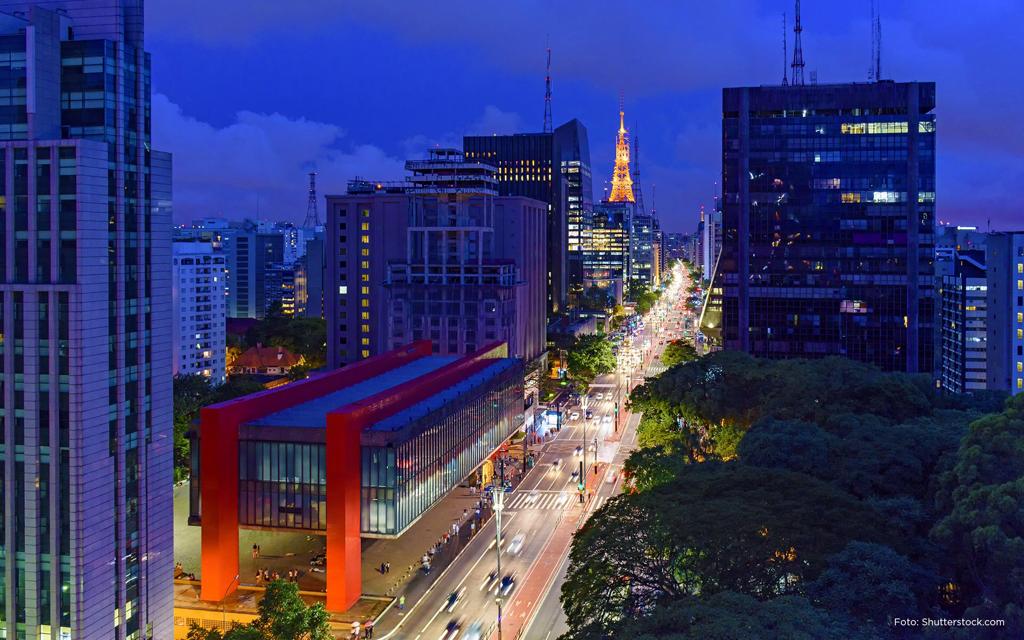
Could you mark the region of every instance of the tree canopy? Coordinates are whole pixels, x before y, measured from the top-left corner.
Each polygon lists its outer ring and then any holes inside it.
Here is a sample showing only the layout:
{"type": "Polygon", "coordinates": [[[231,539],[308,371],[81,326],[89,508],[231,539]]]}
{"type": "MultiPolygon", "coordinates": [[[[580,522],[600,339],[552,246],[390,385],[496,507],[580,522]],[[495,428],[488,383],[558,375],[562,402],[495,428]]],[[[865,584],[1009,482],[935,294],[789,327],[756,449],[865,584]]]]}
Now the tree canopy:
{"type": "Polygon", "coordinates": [[[943,630],[937,637],[1016,637],[1024,635],[1024,396],[1007,400],[999,413],[996,393],[959,397],[939,394],[925,377],[894,373],[842,359],[768,361],[733,352],[719,352],[679,364],[634,390],[629,399],[634,411],[642,411],[637,448],[624,464],[627,492],[610,500],[576,533],[561,597],[569,628],[562,640],[610,638],[850,638],[931,637],[928,631],[899,629],[891,624],[892,617],[975,617],[1006,620],[1005,628],[943,630]]]}
{"type": "Polygon", "coordinates": [[[695,360],[699,357],[695,347],[690,343],[682,339],[671,341],[666,345],[660,358],[662,363],[667,367],[672,367],[678,364],[695,360]]]}
{"type": "Polygon", "coordinates": [[[616,364],[616,360],[611,348],[611,344],[605,335],[601,334],[579,335],[568,350],[567,359],[569,375],[583,385],[588,386],[597,376],[614,371],[616,364]]]}

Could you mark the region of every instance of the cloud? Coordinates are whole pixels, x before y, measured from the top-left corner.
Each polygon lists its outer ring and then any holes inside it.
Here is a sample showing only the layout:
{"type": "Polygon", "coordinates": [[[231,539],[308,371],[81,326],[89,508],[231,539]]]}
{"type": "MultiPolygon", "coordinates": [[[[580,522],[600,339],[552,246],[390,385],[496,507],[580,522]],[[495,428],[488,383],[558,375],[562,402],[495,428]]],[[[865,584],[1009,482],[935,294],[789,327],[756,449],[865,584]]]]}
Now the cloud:
{"type": "Polygon", "coordinates": [[[394,179],[403,176],[403,160],[392,157],[375,145],[346,143],[344,129],[334,124],[289,118],[278,113],[267,114],[239,111],[232,123],[220,128],[187,115],[165,95],[155,93],[153,100],[154,148],[173,153],[175,217],[179,222],[205,216],[223,215],[234,218],[259,214],[263,217],[301,222],[306,210],[307,173],[315,169],[318,173],[318,189],[321,194],[343,192],[348,180],[358,175],[378,179],[394,179]]]}

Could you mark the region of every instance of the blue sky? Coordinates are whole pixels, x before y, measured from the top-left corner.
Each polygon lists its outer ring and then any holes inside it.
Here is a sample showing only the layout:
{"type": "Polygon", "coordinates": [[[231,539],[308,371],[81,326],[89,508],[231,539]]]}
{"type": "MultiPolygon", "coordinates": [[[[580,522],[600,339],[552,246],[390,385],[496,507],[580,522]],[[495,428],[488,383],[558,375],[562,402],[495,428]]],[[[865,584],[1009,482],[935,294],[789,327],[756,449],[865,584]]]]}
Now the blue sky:
{"type": "MultiPolygon", "coordinates": [[[[306,208],[306,171],[317,168],[321,193],[340,192],[354,175],[387,179],[402,176],[402,162],[436,144],[459,144],[463,134],[540,130],[543,113],[544,48],[549,41],[553,52],[553,111],[556,124],[579,117],[589,129],[596,197],[611,174],[619,92],[625,95],[627,123],[639,137],[642,178],[648,207],[656,184],[656,204],[667,231],[688,231],[694,226],[699,205],[710,204],[720,167],[720,99],[722,86],[778,83],[782,75],[781,15],[784,10],[792,23],[792,3],[766,0],[719,0],[715,2],[522,1],[505,3],[317,0],[148,0],[147,47],[153,55],[154,146],[175,153],[175,213],[179,222],[210,215],[253,216],[301,221],[306,208]]],[[[1024,3],[1011,1],[882,0],[883,76],[897,80],[935,80],[938,84],[938,215],[942,221],[1000,228],[1024,228],[1024,210],[1017,195],[1024,183],[1024,92],[1019,78],[1023,49],[1024,3]]],[[[803,1],[804,58],[821,82],[865,81],[870,57],[869,2],[803,1]]]]}

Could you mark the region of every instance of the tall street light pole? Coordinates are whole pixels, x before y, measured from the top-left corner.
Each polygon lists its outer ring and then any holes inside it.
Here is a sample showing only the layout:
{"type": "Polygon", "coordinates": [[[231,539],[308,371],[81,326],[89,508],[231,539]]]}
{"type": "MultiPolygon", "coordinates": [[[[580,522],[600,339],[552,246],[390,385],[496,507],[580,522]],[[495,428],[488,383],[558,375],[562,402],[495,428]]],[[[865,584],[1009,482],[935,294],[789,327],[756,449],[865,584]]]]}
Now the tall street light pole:
{"type": "Polygon", "coordinates": [[[501,519],[504,506],[504,462],[502,458],[500,462],[500,481],[494,485],[494,489],[492,493],[493,507],[495,512],[496,526],[496,552],[497,568],[495,577],[498,581],[498,586],[496,598],[496,602],[498,611],[497,618],[497,634],[498,640],[502,640],[502,596],[501,551],[501,519]]]}

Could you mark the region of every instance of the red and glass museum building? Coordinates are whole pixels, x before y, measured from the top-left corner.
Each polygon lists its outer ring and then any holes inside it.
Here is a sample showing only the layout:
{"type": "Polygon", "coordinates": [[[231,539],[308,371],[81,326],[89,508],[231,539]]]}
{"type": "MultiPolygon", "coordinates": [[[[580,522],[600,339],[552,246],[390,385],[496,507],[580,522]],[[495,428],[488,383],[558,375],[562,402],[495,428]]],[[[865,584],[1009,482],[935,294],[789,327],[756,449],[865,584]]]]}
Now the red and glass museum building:
{"type": "Polygon", "coordinates": [[[361,592],[360,537],[396,537],[467,476],[523,424],[523,366],[520,360],[507,357],[506,343],[495,343],[467,356],[432,354],[430,341],[423,341],[297,382],[202,409],[197,440],[193,447],[190,523],[202,525],[201,598],[217,602],[238,588],[239,528],[305,532],[326,535],[327,609],[341,612],[356,602],[361,592]]]}

